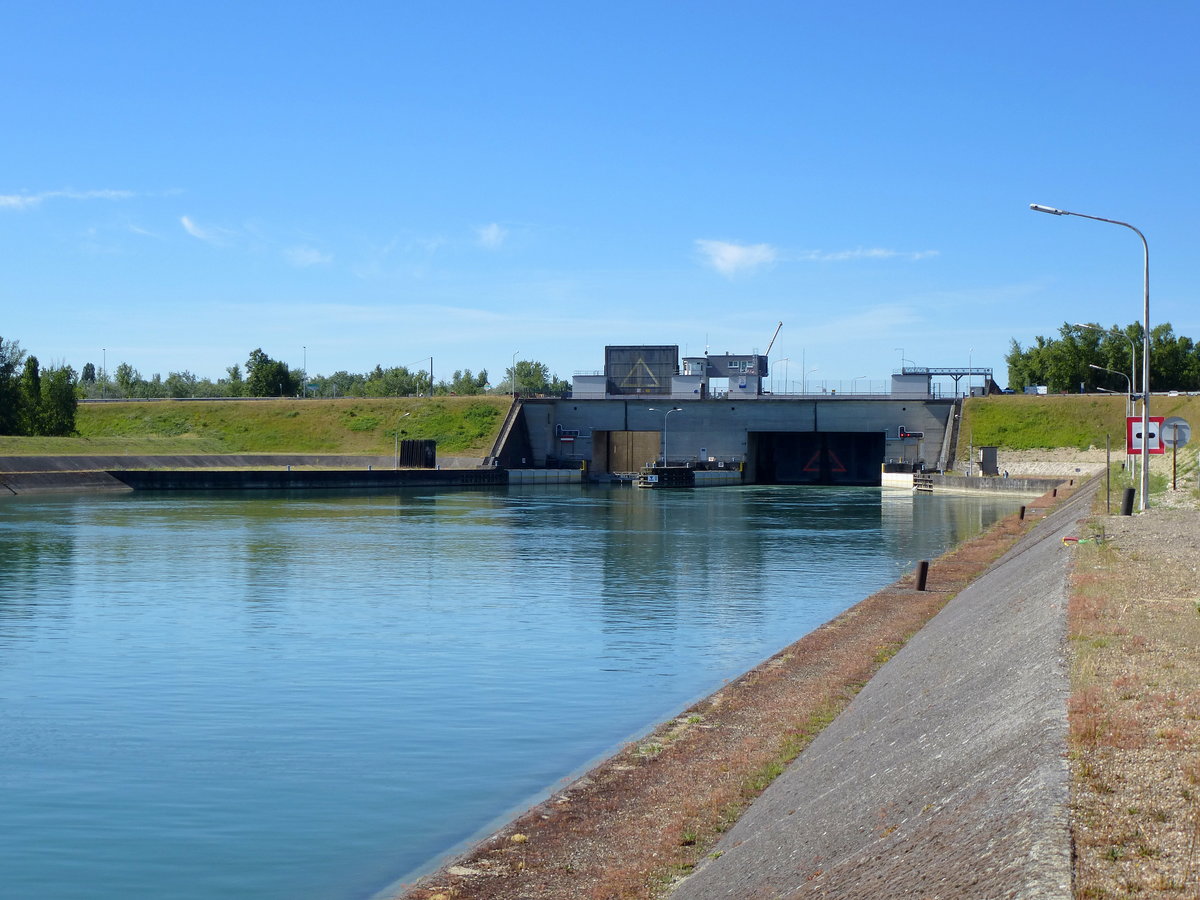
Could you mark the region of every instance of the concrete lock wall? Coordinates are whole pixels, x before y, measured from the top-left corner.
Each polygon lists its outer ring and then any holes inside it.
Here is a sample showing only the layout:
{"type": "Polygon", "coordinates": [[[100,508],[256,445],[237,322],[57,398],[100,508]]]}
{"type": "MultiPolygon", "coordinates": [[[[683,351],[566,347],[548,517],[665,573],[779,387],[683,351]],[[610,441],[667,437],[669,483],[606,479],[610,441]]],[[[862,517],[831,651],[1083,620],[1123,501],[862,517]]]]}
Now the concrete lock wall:
{"type": "Polygon", "coordinates": [[[954,401],[904,398],[831,398],[767,399],[672,400],[668,398],[527,400],[524,409],[534,463],[587,461],[592,472],[614,471],[609,433],[646,432],[657,439],[636,445],[641,451],[665,443],[667,457],[674,462],[745,464],[747,481],[783,477],[807,480],[814,472],[796,473],[810,467],[810,458],[796,462],[796,456],[825,448],[826,457],[817,460],[821,483],[840,483],[838,469],[845,469],[850,483],[879,483],[880,464],[887,458],[923,460],[927,467],[934,468],[954,401]],[[825,435],[816,443],[785,435],[825,435]],[[918,437],[899,438],[901,431],[918,437]],[[840,458],[843,453],[853,458],[850,463],[840,458]]]}

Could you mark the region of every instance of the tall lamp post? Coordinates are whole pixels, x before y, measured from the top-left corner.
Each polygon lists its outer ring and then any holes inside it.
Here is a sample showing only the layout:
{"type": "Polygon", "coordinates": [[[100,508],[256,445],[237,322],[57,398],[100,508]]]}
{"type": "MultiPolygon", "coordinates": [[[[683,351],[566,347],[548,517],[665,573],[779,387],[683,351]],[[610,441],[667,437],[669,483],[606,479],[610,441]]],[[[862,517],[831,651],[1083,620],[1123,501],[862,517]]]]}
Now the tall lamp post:
{"type": "Polygon", "coordinates": [[[516,357],[520,352],[519,350],[514,353],[512,358],[511,381],[512,396],[515,402],[517,395],[517,382],[515,364],[516,366],[516,357]]]}
{"type": "Polygon", "coordinates": [[[852,393],[858,393],[856,384],[858,380],[867,378],[869,376],[865,375],[855,376],[852,380],[852,393]]]}
{"type": "Polygon", "coordinates": [[[1128,387],[1127,398],[1127,413],[1133,401],[1133,391],[1132,380],[1129,375],[1118,370],[1111,369],[1094,364],[1089,364],[1090,368],[1111,373],[1126,378],[1128,387]]]}
{"type": "Polygon", "coordinates": [[[1127,414],[1132,416],[1132,409],[1133,395],[1137,393],[1136,370],[1136,351],[1133,338],[1124,332],[1116,329],[1104,329],[1095,325],[1084,323],[1074,323],[1073,327],[1098,331],[1121,336],[1130,342],[1131,350],[1131,366],[1130,373],[1127,377],[1130,383],[1129,398],[1130,404],[1127,408],[1127,414]]]}
{"type": "Polygon", "coordinates": [[[808,376],[814,372],[818,371],[819,367],[814,367],[808,370],[803,374],[802,383],[802,394],[808,395],[807,386],[808,376]]]}
{"type": "Polygon", "coordinates": [[[784,364],[784,394],[788,394],[787,375],[787,366],[790,360],[789,356],[777,361],[784,364]]]}
{"type": "MultiPolygon", "coordinates": [[[[682,407],[672,407],[664,412],[661,443],[662,463],[663,467],[667,468],[667,421],[670,414],[674,412],[681,411],[682,407]]],[[[657,411],[657,408],[649,407],[647,411],[657,411]]]]}
{"type": "Polygon", "coordinates": [[[1037,204],[1030,204],[1031,210],[1059,216],[1074,216],[1123,226],[1135,232],[1142,241],[1144,253],[1143,343],[1142,376],[1142,419],[1141,428],[1142,442],[1141,451],[1142,459],[1139,510],[1144,511],[1148,510],[1149,478],[1148,455],[1150,375],[1150,328],[1149,305],[1149,273],[1148,244],[1142,232],[1131,224],[1117,220],[1073,212],[1037,204]]]}

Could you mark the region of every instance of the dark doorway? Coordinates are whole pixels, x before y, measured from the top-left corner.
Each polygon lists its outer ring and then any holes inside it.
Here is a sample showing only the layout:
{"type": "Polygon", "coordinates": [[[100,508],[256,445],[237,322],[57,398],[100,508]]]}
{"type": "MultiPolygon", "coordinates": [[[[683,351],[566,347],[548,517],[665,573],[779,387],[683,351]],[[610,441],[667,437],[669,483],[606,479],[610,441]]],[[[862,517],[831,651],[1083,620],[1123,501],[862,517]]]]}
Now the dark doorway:
{"type": "Polygon", "coordinates": [[[837,432],[766,432],[753,435],[755,481],[764,484],[880,485],[885,448],[884,432],[853,433],[837,432]]]}

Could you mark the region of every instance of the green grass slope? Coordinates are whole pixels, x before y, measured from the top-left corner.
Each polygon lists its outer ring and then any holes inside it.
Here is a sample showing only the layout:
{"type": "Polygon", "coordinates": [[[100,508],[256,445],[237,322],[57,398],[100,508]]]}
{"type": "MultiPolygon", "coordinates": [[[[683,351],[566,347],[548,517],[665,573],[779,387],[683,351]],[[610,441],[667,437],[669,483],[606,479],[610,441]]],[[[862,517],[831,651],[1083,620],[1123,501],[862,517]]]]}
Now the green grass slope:
{"type": "Polygon", "coordinates": [[[469,397],[340,399],[334,400],[272,399],[248,401],[132,401],[80,404],[77,416],[78,436],[65,438],[30,438],[0,437],[0,455],[295,453],[391,455],[397,430],[401,439],[435,439],[440,455],[482,456],[489,451],[512,400],[504,396],[469,397]]]}
{"type": "MultiPolygon", "coordinates": [[[[1126,440],[1125,399],[1123,395],[1086,394],[1082,395],[1008,395],[969,399],[965,402],[959,440],[960,450],[969,444],[1015,450],[1043,449],[1067,447],[1085,450],[1091,447],[1104,448],[1107,434],[1114,448],[1123,448],[1126,440]]],[[[1200,397],[1151,396],[1152,416],[1180,416],[1196,427],[1200,427],[1200,397]]]]}

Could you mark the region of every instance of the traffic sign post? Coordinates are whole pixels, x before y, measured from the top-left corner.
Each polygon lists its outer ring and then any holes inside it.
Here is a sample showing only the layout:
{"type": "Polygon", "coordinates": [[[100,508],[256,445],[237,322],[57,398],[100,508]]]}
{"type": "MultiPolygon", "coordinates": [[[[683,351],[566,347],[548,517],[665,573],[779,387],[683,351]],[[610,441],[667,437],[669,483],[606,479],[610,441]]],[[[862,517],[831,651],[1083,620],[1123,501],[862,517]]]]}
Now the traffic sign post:
{"type": "Polygon", "coordinates": [[[1131,455],[1142,455],[1144,445],[1146,454],[1165,454],[1165,447],[1162,436],[1162,428],[1164,421],[1164,417],[1149,417],[1148,435],[1142,435],[1142,417],[1132,416],[1127,418],[1127,453],[1131,455]]]}
{"type": "Polygon", "coordinates": [[[1164,420],[1162,428],[1163,441],[1172,447],[1172,490],[1177,490],[1177,482],[1176,475],[1177,471],[1176,462],[1178,447],[1186,445],[1190,438],[1190,424],[1181,417],[1170,417],[1164,420]]]}

